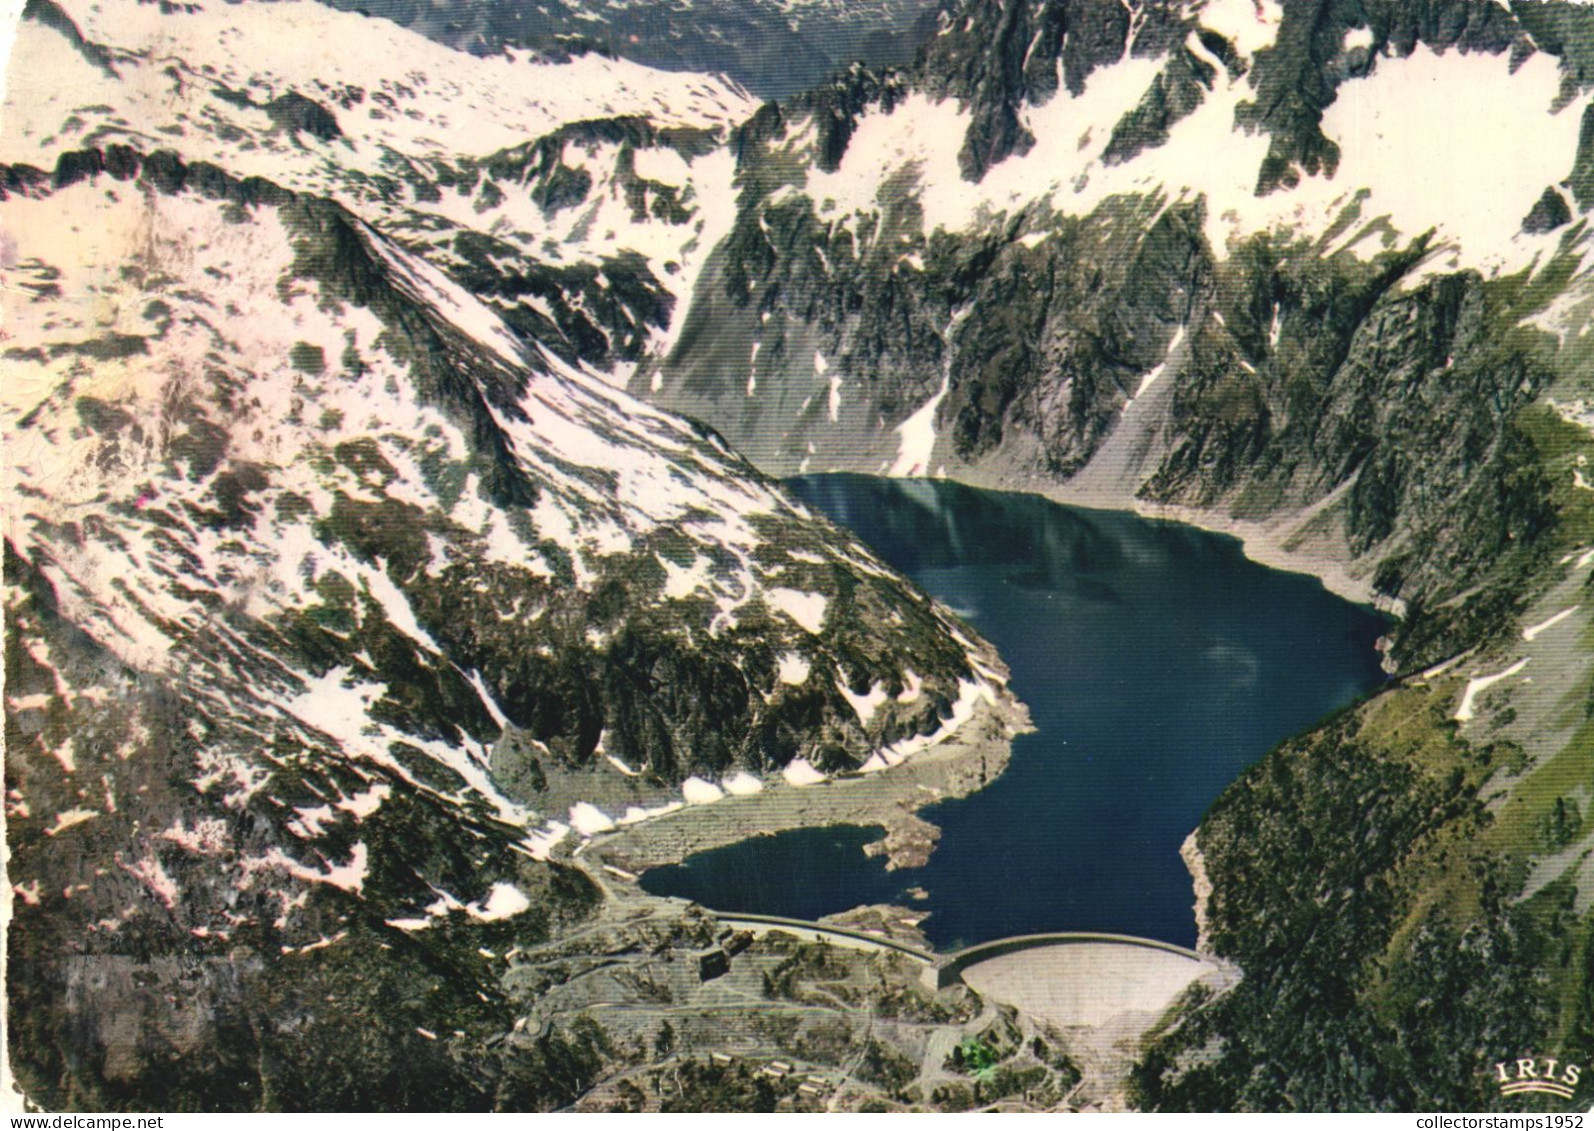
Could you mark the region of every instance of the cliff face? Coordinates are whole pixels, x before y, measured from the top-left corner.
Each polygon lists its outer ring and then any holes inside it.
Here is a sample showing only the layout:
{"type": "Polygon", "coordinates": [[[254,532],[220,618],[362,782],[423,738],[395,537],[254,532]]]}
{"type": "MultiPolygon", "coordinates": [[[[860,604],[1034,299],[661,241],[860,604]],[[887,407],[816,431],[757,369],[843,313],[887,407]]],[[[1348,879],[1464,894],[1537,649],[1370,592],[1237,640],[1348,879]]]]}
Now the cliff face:
{"type": "Polygon", "coordinates": [[[1591,684],[1585,596],[1590,558],[1587,225],[1586,13],[1565,5],[1345,3],[1203,6],[974,2],[944,20],[911,69],[885,77],[856,72],[813,101],[767,110],[739,133],[737,224],[707,263],[680,339],[633,378],[633,388],[713,424],[762,467],[947,476],[1264,530],[1301,567],[1341,569],[1402,616],[1389,647],[1399,678],[1388,692],[1272,755],[1223,797],[1197,835],[1209,881],[1207,938],[1247,971],[1241,990],[1196,1010],[1145,1051],[1141,1103],[1189,1109],[1492,1107],[1514,1104],[1489,1077],[1519,1046],[1583,1056],[1588,1034],[1588,714],[1591,684]]]}
{"type": "Polygon", "coordinates": [[[1217,263],[1202,244],[1200,208],[1115,204],[1082,221],[1061,221],[1039,241],[1022,230],[955,239],[938,232],[906,261],[897,241],[880,234],[860,257],[858,240],[818,224],[807,201],[794,197],[741,224],[706,267],[705,290],[690,311],[659,399],[714,423],[757,463],[784,472],[839,468],[896,474],[948,474],[1117,502],[1183,505],[1247,520],[1310,515],[1383,596],[1434,606],[1483,582],[1502,558],[1524,559],[1553,521],[1548,484],[1514,416],[1548,386],[1555,370],[1531,336],[1506,332],[1523,311],[1517,287],[1469,273],[1410,281],[1425,249],[1420,242],[1364,262],[1297,257],[1287,242],[1258,235],[1217,263]],[[742,281],[761,254],[770,261],[757,288],[742,281]],[[823,261],[823,285],[804,267],[823,261]]]}
{"type": "Polygon", "coordinates": [[[1578,303],[1582,228],[1568,229],[1567,193],[1534,178],[1561,181],[1582,161],[1575,57],[1543,31],[1543,12],[1515,20],[1489,4],[1440,11],[1308,5],[1259,12],[1143,6],[988,2],[945,20],[911,72],[882,78],[859,71],[738,131],[739,214],[707,263],[677,339],[632,379],[633,390],[711,423],[759,465],[779,473],[836,468],[892,474],[947,474],[1111,503],[1184,506],[1239,520],[1300,521],[1299,541],[1320,541],[1384,598],[1434,606],[1484,583],[1499,558],[1518,559],[1553,522],[1547,487],[1514,417],[1556,380],[1558,343],[1532,329],[1552,302],[1578,303]],[[1411,83],[1484,84],[1533,132],[1535,172],[1496,169],[1467,151],[1438,99],[1401,110],[1386,102],[1411,83]],[[1480,223],[1482,198],[1423,206],[1405,190],[1401,146],[1435,154],[1455,176],[1488,178],[1512,204],[1480,223]]]}

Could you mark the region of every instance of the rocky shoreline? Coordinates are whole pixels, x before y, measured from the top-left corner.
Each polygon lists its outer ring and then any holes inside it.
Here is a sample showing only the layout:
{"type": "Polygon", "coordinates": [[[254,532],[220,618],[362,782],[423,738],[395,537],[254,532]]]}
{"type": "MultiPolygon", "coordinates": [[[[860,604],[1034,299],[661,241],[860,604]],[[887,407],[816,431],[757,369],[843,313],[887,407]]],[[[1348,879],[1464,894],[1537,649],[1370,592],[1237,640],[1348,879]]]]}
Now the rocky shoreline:
{"type": "Polygon", "coordinates": [[[1190,874],[1194,896],[1194,914],[1197,930],[1196,950],[1203,954],[1213,954],[1210,936],[1209,904],[1214,888],[1207,870],[1205,858],[1198,844],[1199,829],[1191,831],[1180,847],[1181,858],[1190,874]]]}
{"type": "Polygon", "coordinates": [[[848,824],[885,826],[888,835],[881,843],[892,869],[923,865],[940,833],[916,814],[924,806],[971,794],[995,779],[1009,764],[1012,737],[1032,729],[1027,708],[1009,693],[1003,693],[995,704],[981,703],[967,722],[943,742],[897,766],[876,774],[845,777],[802,787],[771,781],[757,794],[727,797],[712,805],[691,806],[646,822],[592,838],[574,856],[590,870],[610,868],[629,875],[682,860],[689,855],[754,837],[808,826],[848,824]]]}
{"type": "Polygon", "coordinates": [[[1069,507],[1134,513],[1144,518],[1175,522],[1238,539],[1247,559],[1276,570],[1304,574],[1317,578],[1329,592],[1357,604],[1374,605],[1399,617],[1404,611],[1376,600],[1371,580],[1374,561],[1354,561],[1341,537],[1332,530],[1327,520],[1334,512],[1337,495],[1310,507],[1281,511],[1261,520],[1244,519],[1228,513],[1222,506],[1198,507],[1149,501],[1124,488],[1105,489],[1082,482],[1023,478],[987,468],[962,465],[948,467],[946,477],[962,484],[987,490],[1032,494],[1069,507]]]}

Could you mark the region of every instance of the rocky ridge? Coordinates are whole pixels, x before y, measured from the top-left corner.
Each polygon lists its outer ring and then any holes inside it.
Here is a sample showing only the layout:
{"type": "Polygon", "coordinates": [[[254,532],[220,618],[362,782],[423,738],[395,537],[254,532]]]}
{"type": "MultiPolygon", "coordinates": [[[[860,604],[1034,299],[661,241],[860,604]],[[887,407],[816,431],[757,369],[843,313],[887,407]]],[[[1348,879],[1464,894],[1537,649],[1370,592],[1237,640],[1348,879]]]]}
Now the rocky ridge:
{"type": "Polygon", "coordinates": [[[800,94],[854,62],[883,67],[907,62],[935,19],[937,0],[738,0],[734,2],[659,0],[555,0],[537,3],[511,2],[452,3],[446,6],[400,0],[356,4],[348,0],[331,0],[337,8],[362,11],[390,20],[458,50],[486,56],[509,47],[530,48],[555,58],[593,51],[668,70],[727,75],[762,99],[781,99],[800,94]]]}

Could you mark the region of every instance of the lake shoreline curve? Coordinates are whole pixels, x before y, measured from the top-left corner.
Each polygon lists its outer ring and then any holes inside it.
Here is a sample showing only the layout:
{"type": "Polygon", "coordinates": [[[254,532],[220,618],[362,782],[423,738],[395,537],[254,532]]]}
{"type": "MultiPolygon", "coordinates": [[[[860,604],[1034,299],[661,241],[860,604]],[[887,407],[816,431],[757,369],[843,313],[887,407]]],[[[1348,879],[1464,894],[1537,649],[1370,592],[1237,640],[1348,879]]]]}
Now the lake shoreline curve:
{"type": "MultiPolygon", "coordinates": [[[[757,793],[723,799],[711,806],[694,806],[590,839],[577,862],[606,871],[609,882],[664,865],[677,864],[694,854],[760,836],[801,828],[841,825],[882,826],[889,843],[893,832],[929,824],[918,813],[926,807],[971,794],[993,782],[1009,765],[1014,737],[1034,730],[1028,707],[1004,686],[992,702],[980,701],[969,720],[936,745],[887,770],[867,775],[839,777],[799,787],[774,778],[757,793]]],[[[907,855],[888,855],[888,863],[910,868],[921,862],[922,837],[898,836],[907,855]]]]}

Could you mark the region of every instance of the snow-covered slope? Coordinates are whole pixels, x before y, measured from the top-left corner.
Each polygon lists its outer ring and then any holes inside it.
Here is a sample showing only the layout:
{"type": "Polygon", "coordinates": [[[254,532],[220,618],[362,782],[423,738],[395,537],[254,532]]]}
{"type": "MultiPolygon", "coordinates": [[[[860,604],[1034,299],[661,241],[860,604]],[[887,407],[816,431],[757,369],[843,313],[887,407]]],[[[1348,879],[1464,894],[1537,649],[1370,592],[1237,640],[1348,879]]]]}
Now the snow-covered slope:
{"type": "Polygon", "coordinates": [[[1338,166],[1261,195],[1256,188],[1271,136],[1236,127],[1237,110],[1257,97],[1245,71],[1223,69],[1199,39],[1204,19],[1181,46],[1159,57],[1128,57],[1092,72],[1078,96],[1064,90],[1040,105],[1024,103],[1017,119],[1034,144],[995,163],[973,184],[962,177],[958,158],[975,123],[974,111],[956,99],[917,91],[892,108],[870,107],[859,118],[844,157],[834,171],[811,170],[797,186],[815,202],[819,219],[852,230],[879,208],[881,189],[908,183],[924,232],[957,234],[994,226],[1037,208],[1064,217],[1087,217],[1114,196],[1159,194],[1169,205],[1202,199],[1206,215],[1204,234],[1215,253],[1226,256],[1231,242],[1273,230],[1316,241],[1337,224],[1344,229],[1335,244],[1366,260],[1396,241],[1437,229],[1436,250],[1429,271],[1474,266],[1490,271],[1518,270],[1553,251],[1560,237],[1550,232],[1523,233],[1522,221],[1546,187],[1566,178],[1576,154],[1585,95],[1564,98],[1558,60],[1539,52],[1517,61],[1503,54],[1435,52],[1424,44],[1408,56],[1384,58],[1373,75],[1346,84],[1323,118],[1324,135],[1342,152],[1338,166]],[[1115,129],[1173,69],[1192,65],[1212,66],[1196,107],[1168,127],[1166,139],[1125,158],[1122,133],[1115,129]],[[1413,163],[1426,171],[1421,179],[1409,176],[1413,163]]]}
{"type": "Polygon", "coordinates": [[[1409,537],[1449,560],[1409,571],[1385,595],[1407,599],[1433,577],[1467,572],[1472,552],[1440,528],[1456,525],[1439,505],[1482,465],[1509,479],[1504,419],[1559,380],[1583,396],[1580,365],[1544,366],[1533,332],[1546,329],[1571,350],[1589,321],[1586,209],[1594,205],[1594,105],[1583,46],[1591,18],[1586,8],[1453,2],[1431,9],[1389,1],[1364,5],[972,0],[944,18],[912,70],[889,76],[856,70],[799,100],[763,111],[740,133],[741,212],[709,262],[669,353],[639,366],[631,390],[710,423],[759,466],[776,473],[842,470],[898,475],[946,474],[1025,488],[1048,487],[1097,504],[1218,506],[1241,518],[1316,521],[1310,544],[1357,563],[1364,595],[1379,553],[1396,552],[1409,537]],[[1403,452],[1431,447],[1471,456],[1411,462],[1403,452]]]}
{"type": "Polygon", "coordinates": [[[306,3],[160,9],[114,2],[67,11],[35,0],[17,46],[0,145],[5,550],[8,885],[15,898],[10,985],[33,1085],[60,1103],[105,1106],[110,1078],[154,1102],[163,1068],[131,1051],[120,1068],[65,1063],[143,1016],[153,1037],[225,1048],[227,1023],[291,1032],[303,1017],[280,1002],[325,977],[329,1002],[450,971],[436,999],[376,1009],[372,1039],[392,1044],[349,1071],[436,1063],[437,1080],[403,1084],[432,1104],[461,1069],[424,1034],[509,1029],[480,950],[539,941],[600,899],[592,883],[560,862],[588,835],[695,803],[888,767],[935,745],[1006,688],[990,649],[854,540],[793,501],[705,429],[630,398],[600,371],[621,347],[605,337],[630,308],[656,311],[629,349],[644,350],[674,301],[661,278],[687,279],[709,217],[692,178],[730,175],[715,138],[746,103],[727,85],[585,56],[566,63],[457,57],[389,25],[306,3]],[[128,954],[192,966],[198,984],[168,999],[110,974],[128,954]],[[66,952],[95,955],[96,1008],[80,1009],[66,952]],[[181,997],[199,1001],[200,1037],[170,1011],[181,997]]]}
{"type": "Polygon", "coordinates": [[[507,316],[514,327],[564,356],[606,366],[635,358],[662,337],[671,313],[689,294],[702,260],[734,210],[731,158],[716,145],[756,107],[744,91],[717,78],[666,73],[591,54],[556,61],[519,51],[482,59],[454,52],[389,23],[311,3],[190,5],[171,11],[126,0],[92,5],[35,0],[19,31],[6,103],[0,161],[52,169],[63,153],[122,144],[144,153],[168,149],[227,171],[337,200],[469,285],[507,316]]]}
{"type": "MultiPolygon", "coordinates": [[[[834,768],[863,761],[873,748],[939,728],[935,694],[921,694],[894,722],[855,711],[848,687],[903,689],[907,653],[945,703],[976,677],[975,645],[867,553],[757,477],[714,439],[516,341],[487,307],[344,211],[316,198],[248,199],[262,188],[225,179],[171,192],[187,166],[128,158],[114,170],[24,187],[4,203],[12,277],[5,394],[11,550],[51,588],[58,613],[124,665],[196,698],[189,727],[204,729],[194,785],[232,809],[247,806],[279,762],[260,743],[330,741],[339,753],[421,787],[441,773],[455,802],[483,802],[500,820],[534,829],[540,820],[503,796],[488,774],[489,746],[507,731],[525,732],[543,757],[577,768],[595,764],[596,745],[664,786],[696,773],[775,772],[797,754],[834,768]],[[836,725],[857,733],[852,754],[781,716],[799,694],[804,712],[827,700],[836,725]],[[682,684],[643,707],[619,681],[662,663],[680,666],[682,684]],[[681,718],[667,702],[712,679],[724,713],[681,718]],[[774,657],[801,657],[811,676],[786,691],[774,657]],[[573,663],[595,687],[549,687],[573,663]],[[390,753],[396,743],[426,757],[424,774],[390,753]],[[759,735],[785,727],[790,736],[771,748],[759,735]],[[610,712],[646,714],[633,725],[610,712]]],[[[55,817],[29,782],[17,794],[46,823],[55,817]]]]}

